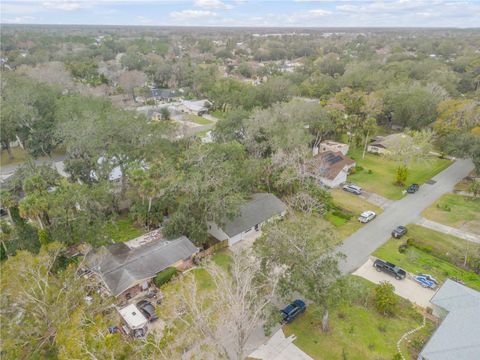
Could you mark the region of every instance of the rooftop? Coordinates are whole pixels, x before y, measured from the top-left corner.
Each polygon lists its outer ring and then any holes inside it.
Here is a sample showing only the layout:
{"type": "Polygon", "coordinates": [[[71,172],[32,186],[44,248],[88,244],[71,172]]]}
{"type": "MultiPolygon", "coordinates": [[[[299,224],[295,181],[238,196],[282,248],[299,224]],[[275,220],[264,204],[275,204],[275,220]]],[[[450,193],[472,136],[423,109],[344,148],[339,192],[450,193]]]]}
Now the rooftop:
{"type": "Polygon", "coordinates": [[[226,222],[223,228],[224,232],[230,237],[234,236],[243,232],[275,216],[279,215],[286,210],[286,205],[274,195],[269,193],[257,193],[252,196],[252,199],[240,207],[240,214],[233,219],[226,222]]]}
{"type": "Polygon", "coordinates": [[[131,304],[119,310],[120,315],[121,315],[129,327],[133,330],[141,328],[147,324],[147,320],[134,304],[131,304]]]}
{"type": "Polygon", "coordinates": [[[480,352],[480,292],[476,291],[458,283],[448,279],[431,299],[431,303],[440,307],[448,311],[448,314],[426,345],[420,354],[419,359],[432,360],[478,360],[480,352]]]}
{"type": "Polygon", "coordinates": [[[355,161],[349,158],[338,151],[336,152],[330,150],[321,153],[315,157],[310,161],[308,166],[310,171],[320,176],[331,180],[335,179],[342,170],[347,166],[351,166],[355,164],[355,161]]]}
{"type": "Polygon", "coordinates": [[[107,246],[103,246],[94,253],[90,254],[87,258],[87,264],[92,272],[96,273],[101,279],[112,295],[117,296],[126,290],[140,282],[151,278],[161,271],[181,260],[185,260],[197,252],[198,250],[185,235],[175,240],[167,240],[162,238],[160,230],[156,230],[138,238],[125,243],[118,243],[107,246]]]}

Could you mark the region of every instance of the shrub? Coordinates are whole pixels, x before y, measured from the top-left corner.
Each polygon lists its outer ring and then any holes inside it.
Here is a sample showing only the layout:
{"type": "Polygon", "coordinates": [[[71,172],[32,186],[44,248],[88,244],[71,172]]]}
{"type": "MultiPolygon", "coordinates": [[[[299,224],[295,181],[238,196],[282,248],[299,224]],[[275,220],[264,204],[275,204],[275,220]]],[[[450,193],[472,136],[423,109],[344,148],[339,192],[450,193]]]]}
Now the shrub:
{"type": "Polygon", "coordinates": [[[408,175],[408,170],[406,166],[402,165],[401,165],[396,168],[396,184],[400,186],[403,186],[405,183],[407,179],[408,175]]]}
{"type": "Polygon", "coordinates": [[[398,301],[397,297],[394,293],[394,286],[388,282],[384,281],[375,287],[374,292],[374,300],[375,306],[378,311],[384,315],[393,315],[397,307],[398,301]]]}
{"type": "Polygon", "coordinates": [[[178,271],[175,267],[169,267],[157,274],[155,278],[154,279],[154,284],[158,287],[160,287],[164,284],[171,280],[171,278],[177,275],[178,271]]]}
{"type": "Polygon", "coordinates": [[[358,165],[356,167],[355,165],[355,170],[359,172],[364,170],[364,168],[362,166],[358,165]]]}
{"type": "Polygon", "coordinates": [[[406,244],[401,244],[398,249],[399,253],[400,253],[404,254],[408,248],[408,245],[406,244]]]}
{"type": "Polygon", "coordinates": [[[368,171],[368,174],[373,174],[373,172],[370,168],[368,171]]]}

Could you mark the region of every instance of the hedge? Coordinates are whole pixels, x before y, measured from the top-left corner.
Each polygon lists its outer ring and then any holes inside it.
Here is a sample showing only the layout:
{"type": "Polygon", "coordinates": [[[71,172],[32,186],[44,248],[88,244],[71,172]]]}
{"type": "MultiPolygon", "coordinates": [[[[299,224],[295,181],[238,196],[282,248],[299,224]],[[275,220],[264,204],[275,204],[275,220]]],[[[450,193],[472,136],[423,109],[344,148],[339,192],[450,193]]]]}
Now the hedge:
{"type": "Polygon", "coordinates": [[[156,286],[159,287],[168,282],[173,277],[177,275],[178,271],[176,268],[172,267],[168,267],[162,271],[157,274],[153,281],[156,286]]]}

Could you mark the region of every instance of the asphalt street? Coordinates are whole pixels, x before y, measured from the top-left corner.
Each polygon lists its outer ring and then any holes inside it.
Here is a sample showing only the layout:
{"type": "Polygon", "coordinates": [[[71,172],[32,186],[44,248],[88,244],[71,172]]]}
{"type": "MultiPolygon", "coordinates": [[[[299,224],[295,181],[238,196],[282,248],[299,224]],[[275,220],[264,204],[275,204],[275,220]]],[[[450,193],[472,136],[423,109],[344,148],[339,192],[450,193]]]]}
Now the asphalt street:
{"type": "Polygon", "coordinates": [[[422,185],[417,193],[413,194],[409,194],[402,199],[388,206],[382,214],[346,239],[337,249],[347,256],[340,264],[340,269],[344,274],[353,272],[366,262],[370,254],[383,244],[391,237],[391,233],[394,228],[399,225],[404,225],[417,222],[420,219],[422,211],[433,203],[444,194],[452,191],[456,183],[469,174],[473,169],[473,163],[469,160],[459,159],[432,179],[435,183],[422,185]]]}

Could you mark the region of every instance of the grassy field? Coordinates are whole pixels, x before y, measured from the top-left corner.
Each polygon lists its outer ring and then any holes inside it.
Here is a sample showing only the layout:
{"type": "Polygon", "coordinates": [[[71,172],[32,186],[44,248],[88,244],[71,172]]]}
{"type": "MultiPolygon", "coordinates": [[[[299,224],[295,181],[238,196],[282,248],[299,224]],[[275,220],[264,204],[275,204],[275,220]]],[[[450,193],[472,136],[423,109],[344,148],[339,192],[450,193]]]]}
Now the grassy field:
{"type": "Polygon", "coordinates": [[[224,112],[220,110],[214,110],[216,111],[211,111],[210,114],[215,117],[219,119],[226,119],[228,112],[224,112]]]}
{"type": "MultiPolygon", "coordinates": [[[[25,150],[18,146],[10,148],[14,158],[10,161],[7,150],[1,149],[1,155],[0,162],[1,166],[18,164],[23,162],[28,158],[28,154],[25,150]]],[[[65,150],[62,146],[52,152],[52,157],[65,154],[65,150]]],[[[40,159],[48,159],[45,157],[40,157],[40,159]]]]}
{"type": "Polygon", "coordinates": [[[464,240],[415,225],[408,225],[408,233],[405,238],[413,238],[426,250],[421,250],[415,247],[409,247],[405,253],[400,253],[398,250],[400,244],[404,243],[404,241],[395,239],[391,239],[372,254],[380,258],[391,262],[399,266],[412,273],[428,273],[432,275],[442,282],[447,278],[458,278],[465,282],[468,286],[480,290],[480,275],[479,275],[455,265],[455,260],[461,260],[465,250],[468,247],[470,253],[475,252],[475,247],[480,248],[480,246],[464,241],[464,240]]]}
{"type": "Polygon", "coordinates": [[[209,125],[213,123],[213,122],[202,117],[192,114],[186,114],[185,116],[185,120],[186,120],[202,125],[209,125]]]}
{"type": "MultiPolygon", "coordinates": [[[[283,328],[287,336],[294,334],[297,338],[294,343],[302,350],[315,359],[327,360],[332,359],[366,360],[371,359],[391,359],[397,353],[396,344],[402,335],[409,330],[418,327],[422,320],[421,315],[413,309],[410,303],[398,297],[400,304],[400,308],[394,317],[385,317],[381,315],[370,305],[365,306],[343,304],[335,306],[330,312],[330,332],[326,334],[321,331],[321,317],[315,314],[314,308],[311,304],[305,313],[290,324],[283,328]]],[[[429,326],[429,331],[422,335],[427,338],[434,329],[429,326]]],[[[373,289],[374,285],[364,281],[365,286],[373,289]]]]}
{"type": "Polygon", "coordinates": [[[373,210],[377,215],[383,212],[381,208],[372,204],[358,196],[339,189],[333,189],[331,192],[334,204],[339,207],[345,212],[351,214],[352,218],[349,220],[336,216],[330,212],[325,215],[325,219],[327,220],[335,226],[335,231],[339,241],[343,240],[363,226],[357,219],[361,213],[367,210],[373,210]]]}
{"type": "MultiPolygon", "coordinates": [[[[357,164],[365,169],[349,176],[348,180],[363,187],[367,191],[374,192],[387,198],[395,200],[402,198],[404,188],[395,185],[395,175],[396,163],[382,156],[367,153],[364,159],[362,159],[362,151],[357,149],[350,149],[349,156],[356,160],[357,164]]],[[[432,157],[429,161],[412,164],[409,168],[407,183],[415,183],[422,184],[440,172],[452,163],[448,160],[432,157]]]]}
{"type": "Polygon", "coordinates": [[[452,194],[445,194],[431,206],[425,210],[422,214],[425,218],[447,225],[464,230],[480,234],[480,198],[475,199],[475,198],[452,194]]]}
{"type": "Polygon", "coordinates": [[[126,217],[122,217],[113,222],[108,223],[106,230],[107,234],[113,241],[118,242],[122,242],[130,240],[140,236],[146,231],[136,226],[130,218],[126,217]]]}

